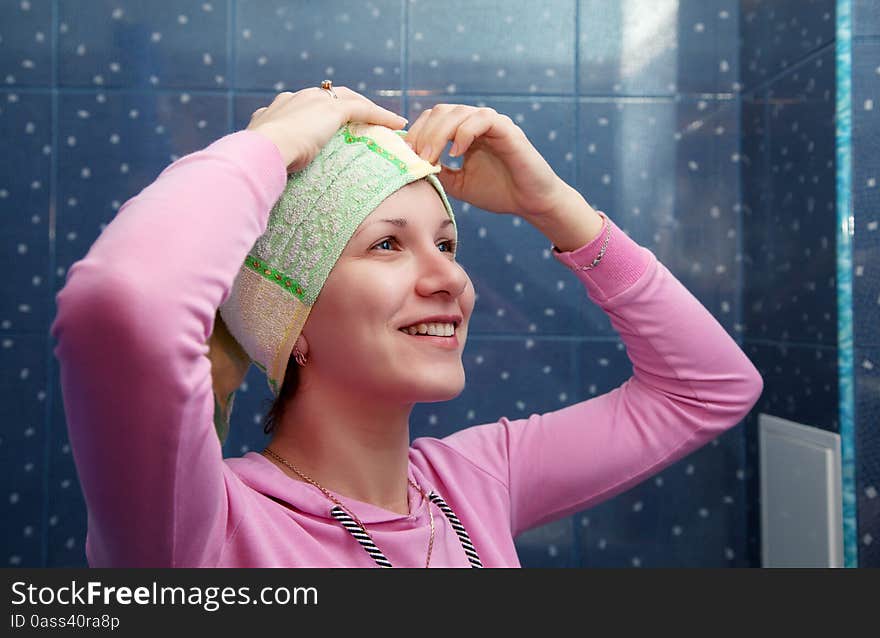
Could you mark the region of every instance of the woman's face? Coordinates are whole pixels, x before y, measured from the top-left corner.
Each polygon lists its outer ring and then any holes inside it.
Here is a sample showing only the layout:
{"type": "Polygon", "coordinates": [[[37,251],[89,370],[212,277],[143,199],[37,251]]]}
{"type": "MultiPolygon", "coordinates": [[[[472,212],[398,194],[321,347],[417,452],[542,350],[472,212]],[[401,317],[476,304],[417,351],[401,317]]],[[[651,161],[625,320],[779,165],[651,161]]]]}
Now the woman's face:
{"type": "Polygon", "coordinates": [[[318,297],[302,332],[308,342],[310,374],[341,385],[367,397],[407,403],[442,401],[456,397],[464,388],[465,376],[461,358],[475,297],[472,282],[454,256],[456,233],[437,191],[423,178],[400,189],[384,200],[360,225],[336,263],[318,297]],[[442,330],[449,321],[456,323],[453,336],[415,336],[400,330],[418,323],[439,323],[442,330]]]}

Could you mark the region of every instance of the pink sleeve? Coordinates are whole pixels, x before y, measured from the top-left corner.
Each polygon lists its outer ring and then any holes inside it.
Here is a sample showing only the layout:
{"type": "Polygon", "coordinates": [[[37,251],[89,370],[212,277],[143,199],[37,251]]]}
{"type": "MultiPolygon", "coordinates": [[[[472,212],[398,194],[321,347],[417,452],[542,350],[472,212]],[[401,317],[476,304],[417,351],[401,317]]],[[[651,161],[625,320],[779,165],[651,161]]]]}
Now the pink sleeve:
{"type": "Polygon", "coordinates": [[[634,375],[619,387],[603,395],[554,411],[514,421],[502,417],[499,422],[470,427],[445,438],[445,442],[509,487],[512,535],[588,508],[626,490],[701,447],[742,420],[757,401],[764,384],[756,368],[718,322],[649,250],[637,244],[606,217],[613,231],[605,254],[594,270],[577,270],[578,265],[589,265],[599,253],[605,233],[575,251],[560,253],[553,249],[554,257],[577,274],[591,299],[605,311],[624,342],[634,375]]]}
{"type": "Polygon", "coordinates": [[[167,166],[155,181],[125,203],[86,254],[69,268],[64,288],[56,295],[58,313],[50,330],[57,343],[54,352],[60,364],[62,394],[71,444],[88,511],[87,555],[91,566],[190,566],[214,563],[225,536],[228,514],[224,465],[213,423],[213,397],[207,340],[212,331],[216,308],[225,300],[247,253],[265,229],[270,211],[286,183],[286,167],[275,144],[252,131],[237,131],[167,166]]]}

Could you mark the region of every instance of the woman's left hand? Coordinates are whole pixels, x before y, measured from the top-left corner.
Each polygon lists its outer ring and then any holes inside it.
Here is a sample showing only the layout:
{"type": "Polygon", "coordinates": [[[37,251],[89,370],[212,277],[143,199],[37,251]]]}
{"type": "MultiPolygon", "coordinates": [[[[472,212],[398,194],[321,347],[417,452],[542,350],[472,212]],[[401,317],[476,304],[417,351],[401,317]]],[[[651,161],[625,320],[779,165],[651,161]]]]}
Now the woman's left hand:
{"type": "Polygon", "coordinates": [[[439,104],[422,113],[408,130],[405,140],[420,156],[433,164],[437,162],[449,141],[455,142],[449,155],[463,156],[461,168],[456,170],[443,165],[438,177],[448,195],[490,212],[515,214],[527,219],[533,219],[557,209],[564,197],[572,189],[554,171],[530,142],[523,131],[506,115],[498,113],[492,108],[452,104],[439,104]]]}

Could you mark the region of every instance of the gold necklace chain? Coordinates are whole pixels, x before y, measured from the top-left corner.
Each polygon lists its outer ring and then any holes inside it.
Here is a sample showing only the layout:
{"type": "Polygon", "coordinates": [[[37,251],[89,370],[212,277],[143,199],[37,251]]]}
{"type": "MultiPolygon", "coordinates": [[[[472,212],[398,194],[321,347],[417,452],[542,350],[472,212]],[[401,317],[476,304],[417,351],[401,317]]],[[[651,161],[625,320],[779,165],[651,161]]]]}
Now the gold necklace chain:
{"type": "MultiPolygon", "coordinates": [[[[372,540],[371,536],[364,525],[353,512],[332,495],[329,491],[319,484],[313,479],[305,475],[291,463],[276,453],[267,446],[262,453],[267,454],[271,456],[283,464],[294,472],[301,478],[317,488],[329,499],[337,505],[344,509],[354,520],[367,536],[372,540]]],[[[411,479],[409,477],[407,481],[417,489],[427,504],[430,518],[430,535],[425,568],[428,568],[431,558],[435,533],[435,525],[433,512],[431,508],[429,499],[421,487],[411,479]]],[[[409,498],[407,498],[409,509],[409,498]]]]}

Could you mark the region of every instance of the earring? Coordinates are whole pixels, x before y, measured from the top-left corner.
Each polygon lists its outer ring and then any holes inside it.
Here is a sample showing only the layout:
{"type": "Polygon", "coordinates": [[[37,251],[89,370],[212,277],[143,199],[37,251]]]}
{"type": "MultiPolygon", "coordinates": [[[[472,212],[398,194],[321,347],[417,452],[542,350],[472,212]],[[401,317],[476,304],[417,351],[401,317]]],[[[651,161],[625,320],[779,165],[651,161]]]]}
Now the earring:
{"type": "Polygon", "coordinates": [[[296,345],[295,345],[293,350],[293,354],[295,359],[299,366],[304,367],[307,362],[307,356],[300,351],[296,345]]]}

